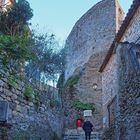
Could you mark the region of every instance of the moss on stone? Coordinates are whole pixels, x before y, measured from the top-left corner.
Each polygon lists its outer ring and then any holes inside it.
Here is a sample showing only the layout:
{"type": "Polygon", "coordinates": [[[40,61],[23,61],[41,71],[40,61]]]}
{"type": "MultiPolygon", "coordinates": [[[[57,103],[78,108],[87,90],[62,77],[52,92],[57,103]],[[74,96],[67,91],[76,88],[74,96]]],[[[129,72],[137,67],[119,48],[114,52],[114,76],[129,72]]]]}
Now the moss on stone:
{"type": "Polygon", "coordinates": [[[70,87],[71,88],[78,83],[78,82],[80,78],[80,76],[78,75],[74,75],[76,76],[71,76],[67,81],[65,85],[65,87],[70,87]]]}

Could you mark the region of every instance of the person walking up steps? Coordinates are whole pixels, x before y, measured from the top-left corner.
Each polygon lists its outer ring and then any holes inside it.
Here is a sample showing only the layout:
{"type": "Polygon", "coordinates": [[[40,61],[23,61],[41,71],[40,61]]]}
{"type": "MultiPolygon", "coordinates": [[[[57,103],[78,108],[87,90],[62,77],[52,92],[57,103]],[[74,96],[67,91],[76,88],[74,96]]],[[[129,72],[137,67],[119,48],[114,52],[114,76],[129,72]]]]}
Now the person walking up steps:
{"type": "Polygon", "coordinates": [[[86,123],[85,121],[83,125],[83,129],[85,132],[85,136],[86,140],[90,140],[91,136],[91,134],[93,126],[91,122],[90,121],[86,121],[86,123]]]}

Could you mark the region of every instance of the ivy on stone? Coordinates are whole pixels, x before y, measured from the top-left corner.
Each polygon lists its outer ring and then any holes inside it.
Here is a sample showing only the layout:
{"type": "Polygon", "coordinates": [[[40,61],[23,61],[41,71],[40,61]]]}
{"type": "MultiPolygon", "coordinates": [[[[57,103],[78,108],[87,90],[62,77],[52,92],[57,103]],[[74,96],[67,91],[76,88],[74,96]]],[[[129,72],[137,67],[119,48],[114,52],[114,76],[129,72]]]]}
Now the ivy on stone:
{"type": "Polygon", "coordinates": [[[93,103],[84,103],[78,100],[73,102],[73,107],[77,109],[78,110],[82,111],[87,110],[93,110],[94,112],[95,108],[95,104],[93,103]]]}

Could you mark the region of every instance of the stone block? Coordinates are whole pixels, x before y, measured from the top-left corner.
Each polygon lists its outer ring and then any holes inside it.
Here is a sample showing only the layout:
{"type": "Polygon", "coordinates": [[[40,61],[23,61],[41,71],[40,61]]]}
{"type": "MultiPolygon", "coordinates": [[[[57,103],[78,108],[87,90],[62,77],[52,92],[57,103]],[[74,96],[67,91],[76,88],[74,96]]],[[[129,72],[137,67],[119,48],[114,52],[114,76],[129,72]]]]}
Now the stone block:
{"type": "Polygon", "coordinates": [[[21,112],[21,106],[20,105],[16,105],[16,110],[17,112],[21,112]]]}
{"type": "Polygon", "coordinates": [[[5,82],[2,80],[0,80],[0,86],[4,86],[5,82]]]}
{"type": "Polygon", "coordinates": [[[8,101],[9,101],[13,100],[9,97],[6,97],[7,102],[8,101]]]}
{"type": "Polygon", "coordinates": [[[13,101],[18,105],[21,103],[17,100],[13,101]]]}
{"type": "Polygon", "coordinates": [[[16,103],[14,102],[9,102],[9,107],[11,110],[15,110],[16,108],[16,103]]]}
{"type": "Polygon", "coordinates": [[[19,95],[21,95],[21,91],[20,90],[16,90],[16,94],[19,95]]]}
{"type": "Polygon", "coordinates": [[[16,95],[16,93],[12,95],[12,99],[15,100],[19,97],[16,95]]]}
{"type": "Polygon", "coordinates": [[[33,102],[29,102],[29,106],[33,106],[34,105],[33,102]]]}
{"type": "Polygon", "coordinates": [[[6,95],[4,94],[3,94],[0,96],[4,99],[6,99],[6,95]]]}
{"type": "Polygon", "coordinates": [[[12,115],[14,116],[18,116],[16,115],[18,114],[16,110],[14,110],[13,112],[12,110],[12,115]]]}

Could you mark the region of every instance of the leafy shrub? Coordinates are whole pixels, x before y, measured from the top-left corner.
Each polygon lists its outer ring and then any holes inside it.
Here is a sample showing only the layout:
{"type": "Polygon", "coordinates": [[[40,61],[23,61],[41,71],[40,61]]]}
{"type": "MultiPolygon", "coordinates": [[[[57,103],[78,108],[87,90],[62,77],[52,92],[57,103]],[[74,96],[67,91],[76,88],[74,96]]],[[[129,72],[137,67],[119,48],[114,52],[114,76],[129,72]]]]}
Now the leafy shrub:
{"type": "Polygon", "coordinates": [[[34,94],[34,92],[31,86],[30,85],[26,87],[24,91],[24,97],[28,100],[32,99],[32,98],[34,94]]]}
{"type": "Polygon", "coordinates": [[[95,110],[95,104],[93,103],[84,103],[80,101],[76,100],[78,101],[76,101],[73,103],[73,107],[74,107],[79,110],[83,110],[81,111],[86,110],[95,110]]]}

